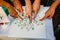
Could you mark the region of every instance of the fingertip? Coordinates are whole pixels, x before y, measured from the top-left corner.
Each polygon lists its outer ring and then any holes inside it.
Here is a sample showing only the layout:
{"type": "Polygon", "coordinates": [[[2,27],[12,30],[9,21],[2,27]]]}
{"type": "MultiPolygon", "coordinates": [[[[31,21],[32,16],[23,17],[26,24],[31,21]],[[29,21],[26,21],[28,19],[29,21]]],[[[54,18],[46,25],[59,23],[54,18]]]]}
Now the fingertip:
{"type": "Polygon", "coordinates": [[[32,16],[30,16],[30,23],[32,23],[32,16]]]}
{"type": "Polygon", "coordinates": [[[50,20],[52,17],[49,17],[50,20]]]}
{"type": "Polygon", "coordinates": [[[43,21],[43,19],[40,19],[40,21],[43,21]]]}
{"type": "Polygon", "coordinates": [[[33,17],[34,21],[36,17],[36,14],[34,14],[34,19],[33,17]]]}
{"type": "Polygon", "coordinates": [[[35,20],[35,16],[33,19],[35,20]]]}
{"type": "Polygon", "coordinates": [[[39,20],[42,21],[46,18],[44,16],[42,19],[39,20]]]}
{"type": "Polygon", "coordinates": [[[32,23],[32,17],[30,20],[30,23],[32,23]]]}
{"type": "Polygon", "coordinates": [[[22,16],[24,16],[24,11],[22,11],[22,16]]]}
{"type": "Polygon", "coordinates": [[[18,15],[18,19],[19,17],[22,21],[24,19],[18,15]]]}
{"type": "Polygon", "coordinates": [[[28,17],[28,15],[25,16],[28,17]]]}

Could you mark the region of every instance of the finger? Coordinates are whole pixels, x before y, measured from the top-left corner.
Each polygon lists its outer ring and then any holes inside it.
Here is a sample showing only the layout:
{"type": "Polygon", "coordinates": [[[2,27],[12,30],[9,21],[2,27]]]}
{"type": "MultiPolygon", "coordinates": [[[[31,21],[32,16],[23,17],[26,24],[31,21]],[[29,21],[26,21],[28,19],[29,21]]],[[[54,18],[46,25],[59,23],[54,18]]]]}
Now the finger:
{"type": "Polygon", "coordinates": [[[37,11],[35,11],[34,14],[34,21],[37,15],[37,11]]]}
{"type": "Polygon", "coordinates": [[[52,18],[54,14],[52,14],[47,18],[51,19],[52,18]]]}
{"type": "Polygon", "coordinates": [[[42,21],[47,18],[45,17],[47,16],[45,16],[41,19],[39,20],[42,21]]]}
{"type": "Polygon", "coordinates": [[[22,15],[23,17],[24,13],[23,9],[19,10],[21,9],[16,9],[23,14],[22,15]]]}
{"type": "Polygon", "coordinates": [[[45,20],[48,16],[48,14],[44,14],[46,15],[41,19],[39,20],[41,21],[45,20]]]}
{"type": "Polygon", "coordinates": [[[32,20],[32,15],[28,14],[25,15],[29,18],[31,24],[32,20]]]}
{"type": "Polygon", "coordinates": [[[28,15],[25,16],[28,17],[28,15]]]}
{"type": "Polygon", "coordinates": [[[1,6],[3,6],[7,8],[10,14],[13,18],[17,18],[16,14],[17,16],[17,12],[14,10],[13,6],[12,6],[8,3],[4,1],[3,1],[1,6]]]}
{"type": "Polygon", "coordinates": [[[47,18],[51,19],[53,17],[55,10],[52,11],[54,12],[51,12],[49,17],[47,18]]]}
{"type": "Polygon", "coordinates": [[[32,23],[32,16],[30,14],[30,23],[32,23]]]}
{"type": "Polygon", "coordinates": [[[16,8],[18,11],[22,13],[23,16],[24,14],[24,10],[21,8],[16,8]]]}
{"type": "Polygon", "coordinates": [[[21,16],[17,15],[18,17],[19,18],[23,20],[23,18],[21,16]]]}

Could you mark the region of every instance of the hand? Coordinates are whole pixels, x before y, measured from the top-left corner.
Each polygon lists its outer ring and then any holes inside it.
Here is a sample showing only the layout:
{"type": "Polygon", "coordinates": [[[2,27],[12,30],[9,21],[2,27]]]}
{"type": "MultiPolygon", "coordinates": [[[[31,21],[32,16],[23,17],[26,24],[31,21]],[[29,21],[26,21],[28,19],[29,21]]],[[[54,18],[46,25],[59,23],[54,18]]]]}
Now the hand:
{"type": "Polygon", "coordinates": [[[38,1],[34,1],[33,6],[34,18],[35,19],[40,8],[40,0],[36,0],[38,1]]]}
{"type": "Polygon", "coordinates": [[[30,0],[28,1],[29,0],[25,0],[26,4],[26,15],[30,20],[31,23],[32,21],[32,6],[30,0]]]}
{"type": "Polygon", "coordinates": [[[24,19],[22,18],[19,16],[18,17],[18,13],[14,10],[13,6],[12,6],[8,3],[4,1],[1,1],[0,4],[0,6],[6,7],[8,10],[10,14],[13,18],[15,18],[19,17],[20,19],[24,19]]]}
{"type": "Polygon", "coordinates": [[[59,2],[57,1],[53,2],[52,4],[45,14],[45,15],[41,20],[40,18],[41,21],[47,18],[52,18],[54,14],[56,8],[59,4],[59,2]]]}
{"type": "Polygon", "coordinates": [[[41,19],[39,20],[41,21],[47,18],[49,18],[49,19],[53,17],[55,10],[56,9],[50,8],[49,8],[45,14],[45,16],[41,19]]]}
{"type": "Polygon", "coordinates": [[[19,0],[11,0],[13,3],[15,7],[18,11],[22,13],[23,16],[24,14],[23,9],[21,4],[19,0]]]}

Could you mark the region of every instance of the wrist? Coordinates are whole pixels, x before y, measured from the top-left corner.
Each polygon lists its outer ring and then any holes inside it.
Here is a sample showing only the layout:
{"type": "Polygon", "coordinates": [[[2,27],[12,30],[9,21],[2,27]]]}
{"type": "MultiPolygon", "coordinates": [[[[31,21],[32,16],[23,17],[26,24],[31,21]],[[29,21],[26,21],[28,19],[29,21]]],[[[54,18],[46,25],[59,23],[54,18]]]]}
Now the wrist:
{"type": "Polygon", "coordinates": [[[34,1],[40,3],[41,0],[36,0],[34,1]]]}
{"type": "Polygon", "coordinates": [[[51,5],[51,8],[56,9],[56,7],[60,4],[58,3],[60,2],[56,1],[52,3],[54,4],[51,5]]]}
{"type": "Polygon", "coordinates": [[[27,5],[31,5],[31,1],[29,0],[25,0],[25,4],[27,5]]]}
{"type": "Polygon", "coordinates": [[[58,3],[59,5],[60,1],[60,0],[55,0],[57,4],[58,3]]]}

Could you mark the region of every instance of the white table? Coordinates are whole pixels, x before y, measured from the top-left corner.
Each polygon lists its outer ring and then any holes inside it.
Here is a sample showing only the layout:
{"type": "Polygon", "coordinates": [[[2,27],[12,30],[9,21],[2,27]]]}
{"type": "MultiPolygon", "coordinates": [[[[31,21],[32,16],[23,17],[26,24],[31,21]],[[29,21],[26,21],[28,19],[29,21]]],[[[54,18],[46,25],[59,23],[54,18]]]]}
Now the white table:
{"type": "MultiPolygon", "coordinates": [[[[53,27],[52,23],[53,25],[52,20],[53,19],[47,19],[45,20],[45,24],[47,35],[46,34],[47,38],[48,39],[45,39],[46,40],[51,39],[49,40],[54,40],[54,36],[53,27]]],[[[0,35],[4,35],[3,36],[5,35],[6,36],[10,35],[8,34],[9,30],[8,30],[4,32],[0,32],[0,35]]],[[[27,40],[42,40],[44,39],[26,39],[27,40]]],[[[11,19],[12,22],[14,19],[9,18],[11,19]]],[[[26,40],[24,39],[22,39],[22,40],[26,40]]]]}

